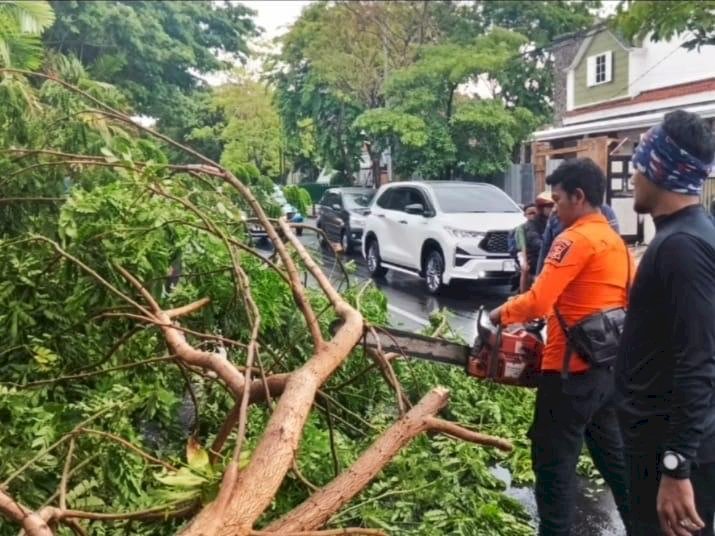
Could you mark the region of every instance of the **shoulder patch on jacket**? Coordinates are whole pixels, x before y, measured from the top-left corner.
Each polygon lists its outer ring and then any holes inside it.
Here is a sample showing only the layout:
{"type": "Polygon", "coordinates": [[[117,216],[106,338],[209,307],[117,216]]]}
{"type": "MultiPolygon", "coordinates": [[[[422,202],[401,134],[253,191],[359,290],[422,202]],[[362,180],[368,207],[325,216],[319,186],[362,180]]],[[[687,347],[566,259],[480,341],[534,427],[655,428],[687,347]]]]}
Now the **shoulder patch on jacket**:
{"type": "Polygon", "coordinates": [[[565,238],[557,238],[552,245],[546,258],[546,261],[550,261],[557,264],[561,263],[567,255],[573,244],[573,241],[565,238]]]}

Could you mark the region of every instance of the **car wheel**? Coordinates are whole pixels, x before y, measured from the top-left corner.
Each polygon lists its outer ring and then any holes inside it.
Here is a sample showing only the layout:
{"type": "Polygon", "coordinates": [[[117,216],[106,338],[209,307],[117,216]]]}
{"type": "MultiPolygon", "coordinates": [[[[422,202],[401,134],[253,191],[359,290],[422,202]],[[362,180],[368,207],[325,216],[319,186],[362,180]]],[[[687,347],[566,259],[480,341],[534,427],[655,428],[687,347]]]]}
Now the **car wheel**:
{"type": "Polygon", "coordinates": [[[352,252],[353,247],[352,246],[352,242],[349,237],[350,236],[348,230],[344,229],[341,233],[340,238],[340,244],[342,249],[344,253],[348,254],[352,252]]]}
{"type": "Polygon", "coordinates": [[[367,251],[367,265],[368,271],[372,277],[383,277],[387,272],[386,268],[382,267],[378,243],[374,238],[369,244],[367,251]]]}
{"type": "Polygon", "coordinates": [[[436,250],[431,250],[428,255],[425,262],[425,281],[427,289],[430,294],[437,294],[443,287],[444,260],[442,254],[436,250]]]}
{"type": "Polygon", "coordinates": [[[328,243],[325,237],[325,230],[324,230],[318,225],[317,227],[321,232],[318,233],[318,237],[319,245],[323,248],[327,247],[328,243]]]}

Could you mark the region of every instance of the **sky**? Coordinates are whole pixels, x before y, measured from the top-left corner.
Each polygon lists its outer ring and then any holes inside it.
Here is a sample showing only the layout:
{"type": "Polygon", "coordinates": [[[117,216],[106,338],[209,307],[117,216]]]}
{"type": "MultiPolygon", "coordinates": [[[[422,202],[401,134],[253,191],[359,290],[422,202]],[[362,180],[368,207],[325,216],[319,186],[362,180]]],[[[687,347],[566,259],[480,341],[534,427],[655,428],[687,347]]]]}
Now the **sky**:
{"type": "Polygon", "coordinates": [[[264,38],[272,39],[285,32],[290,24],[296,20],[305,6],[311,3],[309,0],[242,0],[240,3],[256,11],[257,15],[255,20],[257,25],[264,29],[264,38]]]}
{"type": "MultiPolygon", "coordinates": [[[[284,32],[298,17],[303,7],[311,3],[311,0],[242,0],[239,2],[257,11],[256,24],[265,29],[265,36],[269,38],[274,38],[284,32]]],[[[613,14],[618,4],[618,0],[605,0],[603,8],[601,10],[601,15],[604,16],[613,14]]]]}
{"type": "MultiPolygon", "coordinates": [[[[271,41],[286,32],[290,26],[300,15],[303,8],[311,3],[311,0],[239,0],[240,3],[252,9],[256,12],[255,24],[262,28],[263,32],[260,38],[251,43],[252,50],[256,53],[248,62],[246,66],[247,70],[256,76],[260,75],[261,67],[260,54],[276,51],[276,47],[271,41]]],[[[613,14],[618,4],[618,0],[604,0],[600,15],[605,16],[613,14]]],[[[225,82],[227,78],[225,74],[216,74],[206,76],[207,81],[213,85],[225,82]]],[[[471,87],[471,91],[487,96],[491,89],[481,81],[475,86],[471,87]]]]}

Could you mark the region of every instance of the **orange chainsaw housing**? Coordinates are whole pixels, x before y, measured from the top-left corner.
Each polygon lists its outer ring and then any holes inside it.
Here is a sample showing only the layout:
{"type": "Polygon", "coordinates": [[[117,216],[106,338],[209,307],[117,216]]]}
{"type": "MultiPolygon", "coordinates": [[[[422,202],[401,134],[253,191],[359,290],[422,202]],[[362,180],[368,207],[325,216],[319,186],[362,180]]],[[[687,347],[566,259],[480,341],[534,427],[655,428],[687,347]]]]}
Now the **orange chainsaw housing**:
{"type": "Polygon", "coordinates": [[[497,383],[530,387],[535,387],[540,369],[544,344],[539,336],[521,327],[516,327],[508,331],[499,329],[496,333],[490,334],[486,341],[478,337],[467,362],[467,371],[469,375],[479,378],[488,379],[497,383]]]}

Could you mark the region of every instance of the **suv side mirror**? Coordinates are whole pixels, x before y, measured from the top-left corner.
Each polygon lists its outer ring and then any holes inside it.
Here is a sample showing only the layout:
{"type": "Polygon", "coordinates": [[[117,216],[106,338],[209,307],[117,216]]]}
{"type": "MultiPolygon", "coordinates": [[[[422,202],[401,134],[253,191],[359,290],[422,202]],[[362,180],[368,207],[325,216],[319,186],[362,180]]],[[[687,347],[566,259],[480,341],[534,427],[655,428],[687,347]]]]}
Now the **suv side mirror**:
{"type": "Polygon", "coordinates": [[[409,214],[418,215],[425,215],[425,210],[424,206],[420,203],[413,203],[415,204],[410,204],[405,206],[405,212],[409,214]]]}

